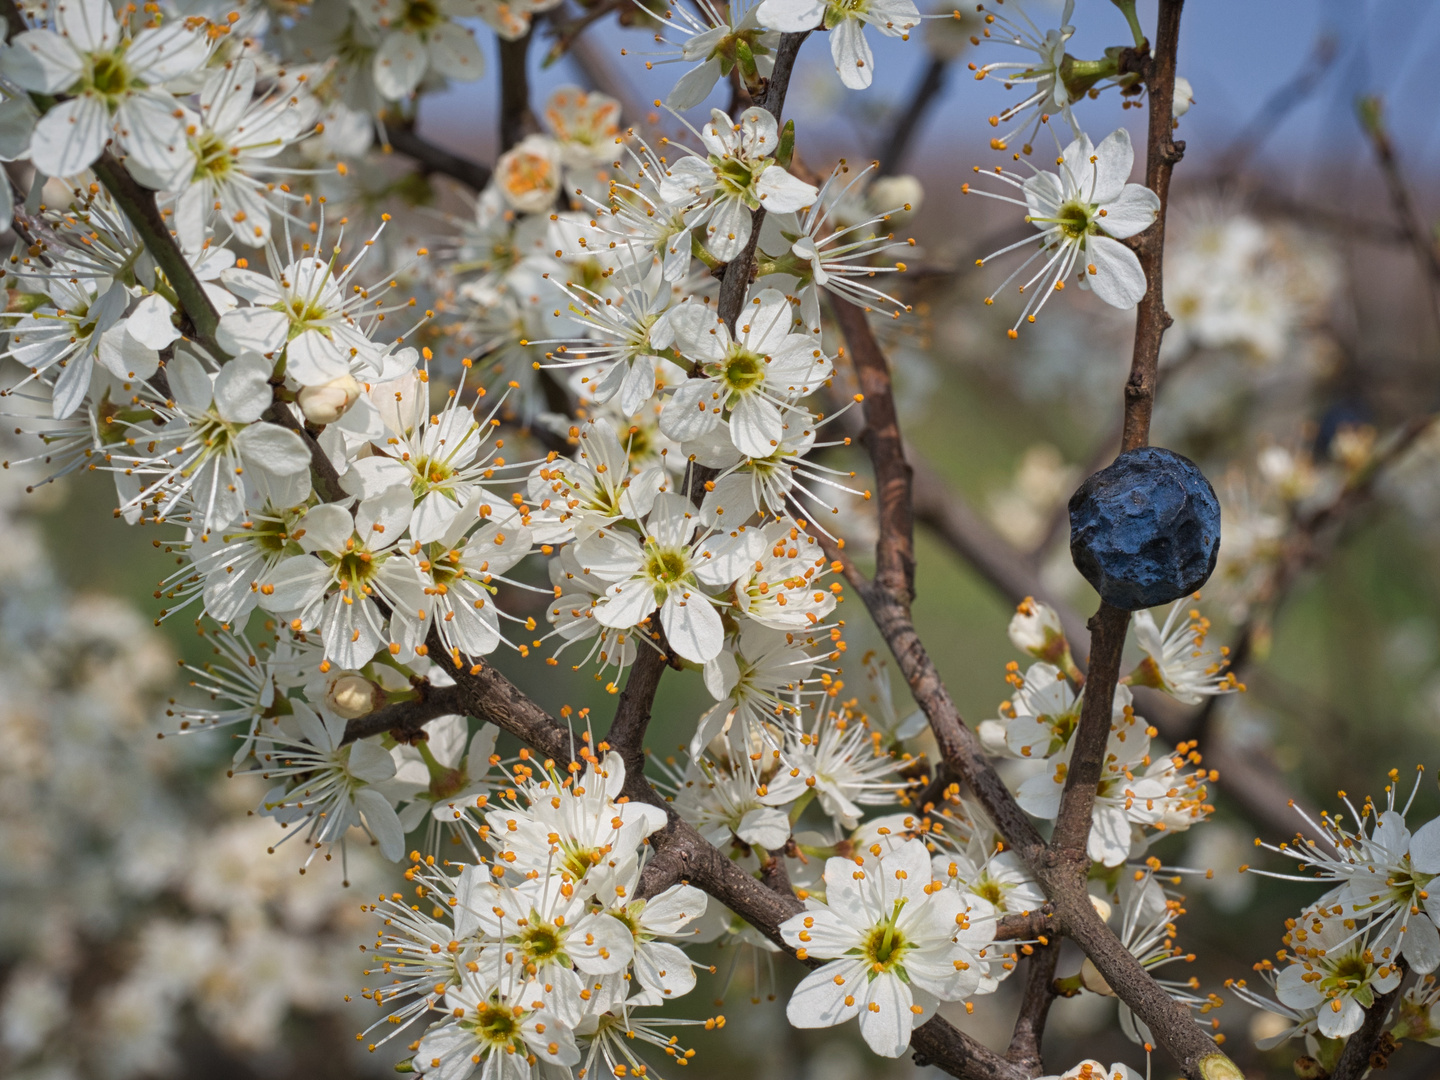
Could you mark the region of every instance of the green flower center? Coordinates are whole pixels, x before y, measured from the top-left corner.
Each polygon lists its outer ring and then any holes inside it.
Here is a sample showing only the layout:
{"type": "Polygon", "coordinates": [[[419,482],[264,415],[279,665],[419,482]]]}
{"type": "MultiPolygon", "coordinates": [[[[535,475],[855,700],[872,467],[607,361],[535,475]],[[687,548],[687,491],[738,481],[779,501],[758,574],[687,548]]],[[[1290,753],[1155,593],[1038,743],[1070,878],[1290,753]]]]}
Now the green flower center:
{"type": "Polygon", "coordinates": [[[709,160],[715,169],[718,189],[717,198],[741,198],[752,210],[759,206],[759,202],[754,193],[753,189],[757,174],[769,163],[768,159],[760,163],[758,168],[738,158],[720,158],[712,155],[709,160]]]}
{"type": "Polygon", "coordinates": [[[762,381],[765,376],[765,362],[763,357],[747,349],[736,347],[724,361],[721,375],[726,385],[735,393],[744,393],[762,381]]]}
{"type": "Polygon", "coordinates": [[[1004,886],[992,878],[987,877],[971,885],[970,891],[998,907],[1003,905],[1005,893],[1004,886]]]}
{"type": "Polygon", "coordinates": [[[118,105],[118,100],[130,90],[134,81],[123,59],[123,51],[96,56],[91,59],[89,76],[87,80],[83,80],[93,92],[105,98],[112,109],[118,105]]]}
{"type": "Polygon", "coordinates": [[[431,490],[444,484],[455,475],[455,470],[445,462],[439,459],[420,457],[413,462],[415,478],[412,484],[412,490],[417,497],[423,496],[431,490]]]}
{"type": "Polygon", "coordinates": [[[354,548],[338,556],[328,553],[322,555],[335,569],[336,579],[358,595],[369,595],[368,583],[377,573],[379,564],[368,550],[363,548],[354,548]]]}
{"type": "Polygon", "coordinates": [[[898,969],[897,974],[903,975],[902,960],[908,944],[896,924],[900,913],[906,901],[902,898],[895,901],[894,909],[887,919],[873,927],[860,949],[860,954],[869,964],[869,978],[898,969]]]}
{"type": "Polygon", "coordinates": [[[562,869],[577,880],[584,877],[603,857],[603,853],[597,849],[567,845],[562,841],[559,861],[562,869]]]}
{"type": "Polygon", "coordinates": [[[405,28],[416,31],[422,31],[432,28],[441,21],[442,16],[438,5],[429,0],[411,0],[402,16],[401,23],[405,28]]]}
{"type": "Polygon", "coordinates": [[[206,459],[233,449],[236,434],[229,425],[211,411],[197,425],[196,433],[204,448],[201,459],[206,459]]]}
{"type": "Polygon", "coordinates": [[[689,575],[689,562],[687,554],[683,550],[662,548],[652,542],[648,546],[648,551],[645,566],[645,575],[657,584],[657,597],[663,597],[664,590],[661,586],[668,586],[680,582],[689,575]]]}
{"type": "Polygon", "coordinates": [[[520,1034],[520,1025],[518,1019],[511,1010],[501,1005],[487,1002],[478,1006],[474,1020],[464,1020],[460,1026],[470,1028],[480,1040],[496,1047],[510,1046],[520,1034]]]}
{"type": "MultiPolygon", "coordinates": [[[[289,301],[282,304],[281,309],[291,316],[292,320],[298,324],[319,321],[325,319],[327,315],[326,310],[310,297],[294,296],[289,301]]],[[[292,328],[293,337],[299,335],[292,328]]]]}
{"type": "Polygon", "coordinates": [[[225,142],[212,132],[202,132],[196,143],[197,163],[192,179],[197,180],[208,178],[216,181],[223,180],[231,174],[234,160],[225,142]]]}
{"type": "Polygon", "coordinates": [[[459,552],[447,550],[440,544],[431,545],[430,574],[438,586],[448,586],[456,580],[464,576],[465,572],[461,565],[459,552]]]}
{"type": "Polygon", "coordinates": [[[519,937],[517,943],[530,961],[540,964],[562,959],[561,951],[562,941],[554,928],[544,923],[537,924],[531,923],[519,937]]]}
{"type": "Polygon", "coordinates": [[[1072,201],[1061,206],[1057,214],[1057,223],[1068,238],[1077,239],[1093,231],[1090,208],[1084,204],[1072,201]]]}
{"type": "Polygon", "coordinates": [[[823,23],[826,30],[833,30],[837,27],[847,18],[855,17],[867,12],[869,8],[869,0],[831,0],[825,9],[823,23]]]}

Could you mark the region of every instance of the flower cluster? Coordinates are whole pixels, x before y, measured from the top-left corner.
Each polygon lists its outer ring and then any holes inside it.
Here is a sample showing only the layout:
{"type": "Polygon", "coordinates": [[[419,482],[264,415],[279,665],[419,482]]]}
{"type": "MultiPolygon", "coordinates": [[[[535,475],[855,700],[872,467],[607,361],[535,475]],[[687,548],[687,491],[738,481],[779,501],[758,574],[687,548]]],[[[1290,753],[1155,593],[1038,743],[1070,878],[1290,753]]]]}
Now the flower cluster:
{"type": "Polygon", "coordinates": [[[370,910],[385,913],[385,925],[372,948],[375,983],[363,992],[385,1014],[376,1026],[401,1025],[379,1041],[393,1037],[409,1022],[443,1007],[444,1015],[411,1044],[413,1071],[444,1078],[494,1074],[511,1055],[561,1066],[635,1061],[625,1039],[655,1042],[652,1009],[693,990],[696,980],[691,961],[676,942],[695,936],[708,902],[704,892],[680,883],[648,898],[639,891],[645,838],[666,823],[666,814],[653,806],[621,799],[626,769],[614,752],[600,757],[586,749],[587,764],[566,774],[518,762],[501,798],[467,797],[457,814],[483,847],[472,864],[440,863],[415,851],[406,875],[418,904],[399,893],[381,894],[370,910]]]}
{"type": "Polygon", "coordinates": [[[1323,813],[1318,822],[1302,815],[1310,838],[1300,834],[1294,843],[1271,845],[1257,840],[1255,845],[1295,861],[1302,875],[1248,868],[1254,873],[1296,881],[1330,883],[1332,887],[1295,919],[1290,919],[1276,961],[1266,960],[1254,966],[1258,977],[1270,986],[1273,1001],[1238,979],[1234,985],[1245,999],[1286,1019],[1282,1031],[1268,1040],[1272,1045],[1303,1035],[1321,1062],[1337,1057],[1342,1040],[1359,1030],[1376,999],[1398,987],[1407,969],[1426,976],[1440,966],[1440,932],[1436,928],[1438,912],[1427,886],[1440,872],[1440,819],[1430,821],[1412,833],[1405,821],[1419,786],[1418,780],[1407,802],[1397,807],[1398,770],[1391,770],[1383,808],[1367,797],[1359,808],[1341,793],[1351,818],[1323,813]]]}
{"type": "MultiPolygon", "coordinates": [[[[40,446],[23,464],[44,480],[79,471],[110,474],[117,518],[151,530],[172,567],[156,591],[166,619],[185,613],[211,651],[166,710],[167,735],[227,729],[234,771],[258,821],[224,841],[255,840],[306,874],[339,856],[341,880],[373,886],[377,854],[406,879],[364,906],[380,927],[366,951],[371,1050],[405,1033],[402,1069],[443,1080],[648,1074],[647,1056],[687,1060],[667,1005],[697,987],[693,942],[779,948],[818,965],[791,994],[785,1013],[800,1028],[856,1022],[874,1053],[897,1058],[940,1007],[993,993],[1034,943],[1001,946],[1000,921],[1047,902],[1031,867],[956,784],[935,797],[922,716],[898,713],[883,663],[847,668],[844,534],[870,493],[852,456],[855,339],[840,343],[827,319],[912,312],[899,284],[917,243],[895,232],[921,199],[918,183],[845,163],[812,174],[779,112],[799,42],[822,29],[844,87],[872,85],[877,37],[907,40],[925,17],[910,0],[771,0],[624,11],[655,38],[650,64],[683,65],[665,100],[675,122],[624,116],[616,97],[563,86],[533,111],[509,108],[493,170],[477,169],[428,145],[415,128],[425,94],[481,74],[477,20],[513,44],[547,11],[562,53],[600,8],[567,25],[555,0],[327,0],[236,5],[55,0],[13,12],[28,23],[0,46],[0,155],[36,180],[19,210],[1,197],[21,242],[6,268],[4,412],[40,446]],[[629,670],[688,669],[709,695],[666,760],[596,738],[587,711],[560,710],[573,761],[536,760],[512,714],[486,708],[474,688],[508,655],[593,676],[597,696],[618,695],[629,670]],[[687,881],[655,882],[656,850],[675,834],[699,839],[728,874],[790,884],[769,939],[687,881]],[[381,214],[393,194],[430,202],[432,175],[450,172],[478,188],[462,212],[381,214]],[[396,181],[378,153],[359,170],[338,159],[371,149],[421,158],[424,171],[396,181]],[[689,121],[724,79],[736,104],[689,121]]],[[[1077,116],[1083,100],[1113,86],[1132,104],[1142,87],[1118,48],[1092,63],[1068,55],[1073,4],[1044,32],[1013,2],[978,19],[976,39],[1020,48],[1022,61],[972,64],[977,76],[1024,88],[1021,102],[990,119],[998,151],[1026,132],[993,193],[1039,231],[1011,282],[1027,297],[1010,337],[1072,280],[1119,310],[1140,304],[1149,285],[1134,248],[1163,210],[1157,192],[1131,181],[1136,153],[1124,128],[1092,141],[1077,116]],[[1049,172],[1028,159],[1054,111],[1071,128],[1049,172]]],[[[1137,709],[1142,687],[1189,706],[1242,689],[1195,596],[1133,622],[1141,659],[1116,691],[1086,852],[1092,901],[1141,966],[1203,1025],[1220,1000],[1159,970],[1193,958],[1175,944],[1183,903],[1152,845],[1208,819],[1210,773],[1193,742],[1166,750],[1137,709]]],[[[1303,852],[1335,887],[1291,926],[1276,986],[1298,1032],[1338,1039],[1402,971],[1440,967],[1426,885],[1440,870],[1440,839],[1408,831],[1391,808],[1323,822],[1334,856],[1303,852]]],[[[1009,635],[1031,664],[1008,666],[1009,699],[978,730],[1022,810],[1043,824],[1058,818],[1088,688],[1055,609],[1025,600],[1009,635]]],[[[1309,312],[1263,312],[1236,326],[1234,266],[1196,259],[1173,293],[1190,342],[1273,355],[1309,312]]],[[[144,963],[191,974],[157,982],[175,1012],[186,999],[221,1014],[201,985],[250,939],[159,928],[142,938],[144,963]]],[[[1040,542],[1067,474],[1039,459],[1010,534],[1040,542]]],[[[1064,1078],[1131,1080],[1129,1069],[1085,1060],[1064,1078]]],[[[1089,960],[1062,990],[1113,994],[1089,960]]],[[[1155,1037],[1127,1007],[1119,1022],[1137,1044],[1155,1037]]],[[[1370,452],[1352,432],[1349,474],[1358,475],[1370,452]]],[[[300,920],[258,945],[287,949],[300,920]]],[[[228,913],[213,880],[203,910],[228,913]]]]}

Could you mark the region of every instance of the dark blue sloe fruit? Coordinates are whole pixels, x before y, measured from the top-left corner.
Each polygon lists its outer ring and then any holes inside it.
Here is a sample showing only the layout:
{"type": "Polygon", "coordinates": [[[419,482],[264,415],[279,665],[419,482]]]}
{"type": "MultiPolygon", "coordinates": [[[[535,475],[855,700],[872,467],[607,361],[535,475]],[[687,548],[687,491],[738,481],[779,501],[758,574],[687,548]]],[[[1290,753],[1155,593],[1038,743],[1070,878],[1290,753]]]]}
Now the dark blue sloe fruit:
{"type": "Polygon", "coordinates": [[[1113,464],[1087,478],[1069,501],[1072,558],[1075,565],[1108,605],[1125,610],[1138,610],[1169,603],[1201,588],[1215,568],[1220,542],[1220,507],[1212,485],[1192,461],[1165,448],[1143,447],[1122,453],[1113,464]]]}

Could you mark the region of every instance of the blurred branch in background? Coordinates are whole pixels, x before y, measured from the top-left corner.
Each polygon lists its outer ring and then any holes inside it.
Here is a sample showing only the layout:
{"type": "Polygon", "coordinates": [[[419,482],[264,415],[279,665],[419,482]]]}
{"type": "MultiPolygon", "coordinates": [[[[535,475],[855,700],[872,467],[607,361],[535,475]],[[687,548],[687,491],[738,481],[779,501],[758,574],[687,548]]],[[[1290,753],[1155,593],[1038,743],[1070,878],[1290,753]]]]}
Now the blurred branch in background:
{"type": "Polygon", "coordinates": [[[1377,164],[1384,179],[1394,215],[1412,247],[1425,281],[1425,292],[1436,329],[1440,332],[1440,256],[1433,231],[1426,230],[1421,224],[1410,189],[1403,174],[1393,142],[1385,125],[1382,100],[1376,96],[1363,97],[1356,102],[1357,117],[1371,145],[1377,164]]]}

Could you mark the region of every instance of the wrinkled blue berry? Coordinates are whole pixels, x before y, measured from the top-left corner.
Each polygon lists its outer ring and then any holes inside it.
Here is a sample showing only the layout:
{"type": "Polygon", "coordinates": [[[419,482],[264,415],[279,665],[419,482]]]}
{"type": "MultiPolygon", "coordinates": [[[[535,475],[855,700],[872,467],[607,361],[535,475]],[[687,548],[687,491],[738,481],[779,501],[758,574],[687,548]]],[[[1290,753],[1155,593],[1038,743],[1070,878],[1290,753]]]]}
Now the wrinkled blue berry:
{"type": "Polygon", "coordinates": [[[1220,542],[1220,507],[1212,486],[1192,461],[1165,448],[1144,447],[1122,453],[1113,464],[1089,477],[1070,499],[1071,553],[1075,565],[1108,605],[1125,610],[1138,610],[1169,603],[1202,587],[1215,568],[1220,542]]]}

